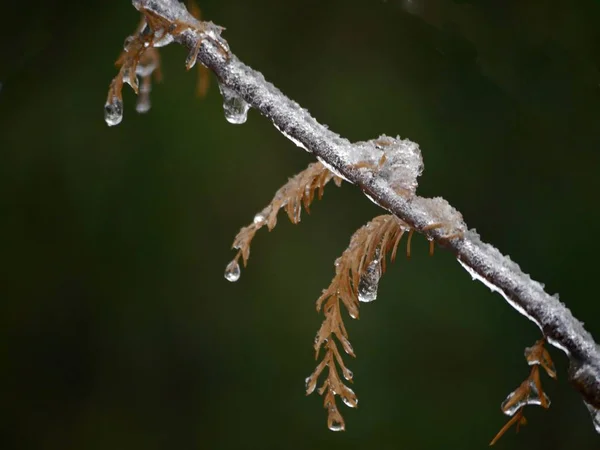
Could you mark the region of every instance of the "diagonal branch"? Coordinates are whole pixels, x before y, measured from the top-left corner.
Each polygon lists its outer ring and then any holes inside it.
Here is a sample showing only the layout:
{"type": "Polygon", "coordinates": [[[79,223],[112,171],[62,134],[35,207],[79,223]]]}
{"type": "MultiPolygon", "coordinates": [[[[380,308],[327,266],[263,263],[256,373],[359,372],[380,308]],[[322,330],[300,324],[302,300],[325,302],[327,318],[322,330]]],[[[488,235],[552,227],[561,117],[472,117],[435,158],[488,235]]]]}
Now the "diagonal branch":
{"type": "MultiPolygon", "coordinates": [[[[227,44],[220,36],[220,28],[209,23],[196,21],[178,0],[133,0],[133,5],[163,26],[163,30],[173,34],[174,40],[190,49],[192,56],[215,73],[222,90],[238,97],[266,117],[288,138],[311,153],[335,174],[360,188],[368,198],[415,229],[453,252],[459,262],[472,276],[503,296],[510,305],[538,325],[548,342],[565,352],[570,360],[569,379],[581,394],[592,414],[597,431],[600,432],[600,348],[591,335],[558,298],[545,292],[543,286],[521,270],[519,266],[492,246],[483,242],[474,230],[467,230],[460,214],[442,198],[426,199],[412,194],[410,186],[400,186],[391,172],[377,169],[382,155],[376,141],[352,143],[319,123],[302,107],[288,98],[264,78],[262,74],[245,65],[234,55],[230,53],[227,44]]],[[[417,146],[409,141],[403,141],[406,146],[417,146]]]]}

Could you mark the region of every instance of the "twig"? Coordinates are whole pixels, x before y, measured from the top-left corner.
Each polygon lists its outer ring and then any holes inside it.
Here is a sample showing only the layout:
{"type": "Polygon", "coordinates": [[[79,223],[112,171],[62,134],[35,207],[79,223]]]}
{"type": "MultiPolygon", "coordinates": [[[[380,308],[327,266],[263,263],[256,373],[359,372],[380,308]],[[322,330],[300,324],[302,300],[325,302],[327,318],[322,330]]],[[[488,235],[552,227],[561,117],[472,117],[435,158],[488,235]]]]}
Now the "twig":
{"type": "MultiPolygon", "coordinates": [[[[356,159],[359,143],[353,144],[319,123],[305,110],[264,79],[263,75],[242,63],[236,56],[230,53],[222,38],[209,35],[201,36],[190,28],[174,35],[175,41],[194,51],[198,50],[197,60],[215,73],[221,86],[228,88],[268,119],[288,138],[314,155],[335,174],[360,188],[368,198],[438,244],[451,250],[461,264],[472,276],[503,296],[510,305],[538,325],[548,342],[566,353],[570,360],[569,378],[595,416],[596,428],[600,432],[600,348],[591,335],[558,298],[545,292],[543,286],[521,270],[519,266],[492,246],[483,242],[474,230],[462,231],[464,224],[459,213],[442,199],[427,199],[414,195],[406,195],[406,190],[395,185],[392,180],[376,170],[371,170],[356,159]],[[434,226],[441,223],[444,227],[434,226]]],[[[158,21],[180,30],[182,23],[195,21],[182,4],[175,0],[133,0],[133,5],[140,11],[152,14],[158,21]]]]}

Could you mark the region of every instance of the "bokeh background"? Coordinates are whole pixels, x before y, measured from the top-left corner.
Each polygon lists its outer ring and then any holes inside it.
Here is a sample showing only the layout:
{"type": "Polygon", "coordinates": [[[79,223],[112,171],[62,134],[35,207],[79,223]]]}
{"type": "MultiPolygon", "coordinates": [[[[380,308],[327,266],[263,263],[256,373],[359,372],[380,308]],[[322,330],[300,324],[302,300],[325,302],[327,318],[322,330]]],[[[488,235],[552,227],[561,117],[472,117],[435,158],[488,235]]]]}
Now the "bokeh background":
{"type": "MultiPolygon", "coordinates": [[[[274,232],[261,231],[254,242],[250,264],[236,284],[223,278],[234,234],[268,203],[277,188],[312,161],[253,110],[243,127],[225,122],[215,82],[204,101],[194,97],[195,75],[184,70],[185,50],[174,45],[163,49],[164,83],[154,86],[152,111],[138,116],[133,93],[126,91],[124,123],[112,129],[103,122],[103,103],[124,38],[135,28],[139,17],[128,1],[24,2],[4,5],[0,46],[0,199],[2,206],[0,292],[0,447],[4,449],[483,449],[506,421],[498,405],[529,373],[522,351],[540,337],[538,329],[465,272],[446,250],[429,257],[425,238],[414,239],[413,259],[398,258],[381,282],[379,300],[362,308],[360,321],[346,321],[358,358],[350,361],[361,406],[356,411],[341,406],[348,427],[345,433],[329,432],[320,396],[304,396],[304,379],[315,368],[312,340],[321,322],[313,303],[333,276],[333,263],[357,228],[381,212],[353,186],[331,187],[297,227],[282,217],[274,232]]],[[[420,183],[420,195],[446,197],[480,233],[560,297],[595,337],[600,338],[600,303],[597,293],[600,222],[598,217],[600,122],[600,1],[303,0],[202,0],[203,15],[221,25],[234,52],[333,129],[352,140],[367,140],[383,133],[410,138],[421,145],[426,168],[420,183]]],[[[566,381],[566,357],[551,349],[560,374],[557,383],[545,377],[543,383],[553,402],[549,411],[528,407],[529,425],[516,435],[510,430],[496,448],[525,449],[599,449],[600,442],[581,399],[566,381]]]]}

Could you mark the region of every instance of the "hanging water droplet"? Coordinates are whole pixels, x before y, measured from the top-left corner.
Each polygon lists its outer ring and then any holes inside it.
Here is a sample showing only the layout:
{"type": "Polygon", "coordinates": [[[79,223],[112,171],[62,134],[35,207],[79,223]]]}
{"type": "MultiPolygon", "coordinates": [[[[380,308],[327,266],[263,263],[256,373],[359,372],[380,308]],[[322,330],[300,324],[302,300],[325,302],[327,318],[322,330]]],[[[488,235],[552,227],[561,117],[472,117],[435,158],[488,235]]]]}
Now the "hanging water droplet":
{"type": "Polygon", "coordinates": [[[344,424],[343,422],[333,421],[331,421],[328,425],[329,430],[334,431],[342,431],[345,429],[344,424]]]}
{"type": "Polygon", "coordinates": [[[600,433],[600,409],[599,409],[588,403],[584,401],[584,402],[590,413],[592,417],[592,419],[595,429],[597,433],[600,433]]]}
{"type": "Polygon", "coordinates": [[[360,278],[358,289],[358,300],[362,302],[371,302],[377,299],[378,285],[381,275],[381,266],[380,261],[377,256],[367,267],[360,278]]]}
{"type": "Polygon", "coordinates": [[[116,97],[114,97],[105,104],[104,111],[104,115],[105,121],[108,126],[113,126],[117,125],[122,121],[123,115],[123,104],[121,100],[116,97]]]}
{"type": "Polygon", "coordinates": [[[237,261],[234,259],[227,265],[225,271],[224,275],[227,280],[231,282],[235,282],[240,278],[241,272],[240,267],[237,261]]]}
{"type": "Polygon", "coordinates": [[[219,84],[220,91],[223,98],[223,107],[226,120],[233,124],[242,124],[246,122],[247,118],[247,114],[250,107],[248,103],[244,100],[236,93],[234,91],[223,85],[219,84]]]}
{"type": "Polygon", "coordinates": [[[345,352],[350,355],[354,356],[354,351],[352,346],[350,342],[345,336],[341,335],[340,339],[345,352]]]}
{"type": "Polygon", "coordinates": [[[344,390],[341,395],[342,400],[346,406],[350,407],[351,408],[356,408],[358,405],[358,400],[354,391],[346,386],[344,386],[344,390]]]}
{"type": "Polygon", "coordinates": [[[145,113],[149,111],[151,107],[149,96],[147,94],[143,96],[141,94],[136,104],[136,111],[139,113],[145,113]]]}
{"type": "Polygon", "coordinates": [[[343,375],[346,380],[351,381],[353,378],[353,373],[350,369],[344,368],[343,369],[343,375]]]}
{"type": "Polygon", "coordinates": [[[315,390],[317,382],[317,378],[314,373],[305,379],[305,385],[306,395],[310,395],[315,390]]]}
{"type": "Polygon", "coordinates": [[[146,77],[152,74],[156,68],[156,66],[157,66],[155,62],[150,62],[146,64],[141,64],[140,62],[136,68],[136,74],[140,76],[141,77],[146,77]]]}

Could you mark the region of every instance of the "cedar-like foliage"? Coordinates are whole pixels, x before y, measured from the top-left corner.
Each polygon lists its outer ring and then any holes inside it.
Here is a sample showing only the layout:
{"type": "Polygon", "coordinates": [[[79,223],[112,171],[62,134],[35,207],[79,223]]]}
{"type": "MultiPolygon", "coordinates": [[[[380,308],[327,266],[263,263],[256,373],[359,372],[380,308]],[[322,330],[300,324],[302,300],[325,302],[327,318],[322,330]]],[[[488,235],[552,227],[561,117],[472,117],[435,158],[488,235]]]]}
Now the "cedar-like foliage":
{"type": "MultiPolygon", "coordinates": [[[[351,356],[355,356],[342,316],[341,305],[343,304],[349,315],[355,319],[359,317],[359,300],[370,301],[375,299],[380,275],[386,270],[386,257],[390,253],[390,260],[394,261],[399,243],[404,233],[411,230],[408,225],[393,215],[383,215],[375,218],[355,232],[348,247],[335,262],[335,275],[328,287],[317,300],[317,311],[323,311],[325,318],[315,338],[314,347],[317,359],[322,347],[325,351],[323,358],[314,371],[306,380],[306,394],[310,394],[315,390],[318,380],[324,369],[328,368],[327,376],[318,391],[324,398],[324,406],[328,414],[328,428],[334,431],[345,430],[345,422],[336,405],[335,397],[337,394],[348,407],[356,407],[358,403],[355,393],[347,386],[338,373],[338,366],[345,381],[351,383],[354,375],[346,366],[337,347],[336,340],[341,344],[345,352],[351,356]]],[[[409,254],[409,243],[407,243],[407,254],[409,254]]]]}
{"type": "MultiPolygon", "coordinates": [[[[328,416],[327,422],[330,429],[336,431],[345,430],[345,422],[336,405],[336,395],[350,408],[359,405],[356,395],[347,384],[353,382],[353,374],[346,366],[338,347],[339,343],[347,354],[355,356],[342,316],[342,304],[351,318],[358,318],[360,302],[375,301],[380,276],[385,272],[387,256],[394,261],[401,237],[408,232],[406,256],[410,257],[411,238],[415,230],[395,215],[383,215],[375,218],[355,232],[348,247],[335,262],[335,274],[329,286],[317,300],[317,311],[323,311],[324,319],[314,340],[315,358],[323,355],[315,370],[306,380],[306,395],[315,391],[320,377],[327,367],[326,376],[318,391],[323,397],[328,416]]],[[[186,39],[192,36],[195,40],[186,60],[186,67],[190,69],[195,65],[203,42],[215,44],[209,50],[221,54],[228,62],[233,63],[227,42],[219,36],[223,28],[208,22],[200,22],[200,9],[191,1],[187,3],[194,17],[184,14],[176,14],[164,17],[141,6],[136,6],[142,14],[142,20],[135,33],[126,40],[125,49],[117,61],[119,73],[111,83],[105,108],[105,119],[109,125],[116,125],[122,118],[122,86],[127,82],[139,96],[137,110],[142,113],[150,107],[149,96],[152,75],[160,79],[160,58],[156,48],[165,45],[185,33],[186,39]]],[[[382,136],[376,140],[353,144],[358,156],[352,161],[354,170],[364,168],[386,179],[396,194],[417,204],[420,209],[428,212],[428,225],[418,227],[420,232],[440,228],[448,230],[435,239],[443,243],[462,237],[466,226],[459,213],[441,198],[423,198],[415,195],[416,179],[422,169],[422,160],[416,144],[382,136]],[[383,152],[380,159],[370,157],[360,162],[361,152],[371,145],[383,152]]],[[[266,225],[270,231],[275,227],[279,210],[284,208],[292,224],[300,222],[302,206],[309,212],[309,208],[316,195],[321,198],[326,184],[332,180],[339,186],[343,181],[319,162],[310,165],[280,188],[269,205],[256,215],[252,224],[240,230],[233,242],[236,255],[226,268],[225,277],[230,281],[236,281],[240,275],[239,258],[247,266],[251,243],[257,231],[266,225]]],[[[532,369],[527,379],[507,397],[500,407],[511,418],[492,440],[491,446],[513,425],[518,429],[527,422],[524,415],[524,406],[537,405],[548,408],[551,402],[541,387],[540,366],[554,379],[556,374],[551,358],[544,346],[545,337],[525,350],[525,356],[532,369]]],[[[203,96],[208,86],[208,71],[200,64],[196,91],[203,96]]],[[[596,406],[589,404],[591,414],[597,414],[596,406]]],[[[595,415],[596,426],[600,431],[599,418],[595,415]]],[[[435,243],[430,239],[430,254],[435,243]]],[[[489,252],[494,255],[495,249],[490,246],[489,252]]],[[[151,8],[151,3],[143,3],[151,8]]]]}
{"type": "Polygon", "coordinates": [[[227,266],[224,276],[230,281],[235,281],[239,278],[240,272],[239,259],[242,258],[244,267],[246,267],[249,259],[251,243],[257,231],[266,225],[270,232],[277,224],[277,217],[279,210],[284,209],[292,223],[296,224],[300,222],[302,206],[310,214],[310,206],[316,194],[320,200],[324,193],[325,185],[332,180],[339,188],[343,180],[336,176],[321,164],[321,162],[311,164],[303,171],[288,180],[277,192],[269,204],[262,211],[255,215],[253,223],[241,229],[233,240],[232,248],[238,250],[235,257],[227,266]]]}
{"type": "MultiPolygon", "coordinates": [[[[199,22],[201,17],[201,10],[193,0],[188,0],[188,7],[191,14],[198,20],[195,24],[185,23],[171,24],[167,28],[160,18],[147,11],[142,11],[141,20],[135,32],[125,40],[124,47],[115,64],[120,70],[110,84],[105,107],[108,114],[114,117],[114,124],[119,123],[122,116],[123,102],[122,91],[124,83],[128,83],[138,96],[136,111],[143,114],[151,108],[150,93],[152,86],[152,75],[158,83],[162,81],[161,62],[158,48],[164,45],[167,40],[191,28],[203,33],[203,22],[199,22]]],[[[204,97],[208,90],[210,78],[206,67],[200,64],[197,71],[196,94],[200,97],[204,97]]],[[[202,40],[198,40],[198,45],[187,58],[186,69],[191,69],[195,64],[202,40]]],[[[222,47],[224,53],[228,54],[228,48],[222,47]]]]}
{"type": "Polygon", "coordinates": [[[556,379],[557,375],[553,362],[548,352],[544,346],[546,339],[540,339],[531,347],[525,348],[525,357],[528,363],[532,368],[530,374],[526,380],[505,399],[501,406],[501,410],[506,414],[512,417],[490,442],[490,446],[494,445],[505,433],[510,427],[516,424],[517,433],[521,425],[526,425],[527,421],[524,415],[524,408],[528,405],[538,405],[546,409],[550,407],[550,400],[542,388],[540,376],[540,365],[552,379],[556,379]]]}
{"type": "Polygon", "coordinates": [[[120,69],[117,75],[112,81],[109,88],[106,105],[120,104],[122,109],[122,89],[124,83],[128,83],[135,93],[139,95],[136,110],[140,112],[147,112],[150,108],[149,94],[151,89],[151,81],[153,73],[156,81],[162,81],[162,76],[160,65],[160,56],[157,49],[153,45],[155,38],[154,33],[151,33],[144,16],[143,16],[134,34],[125,40],[124,49],[114,64],[120,69]],[[142,80],[141,87],[139,84],[138,75],[142,80]]]}

